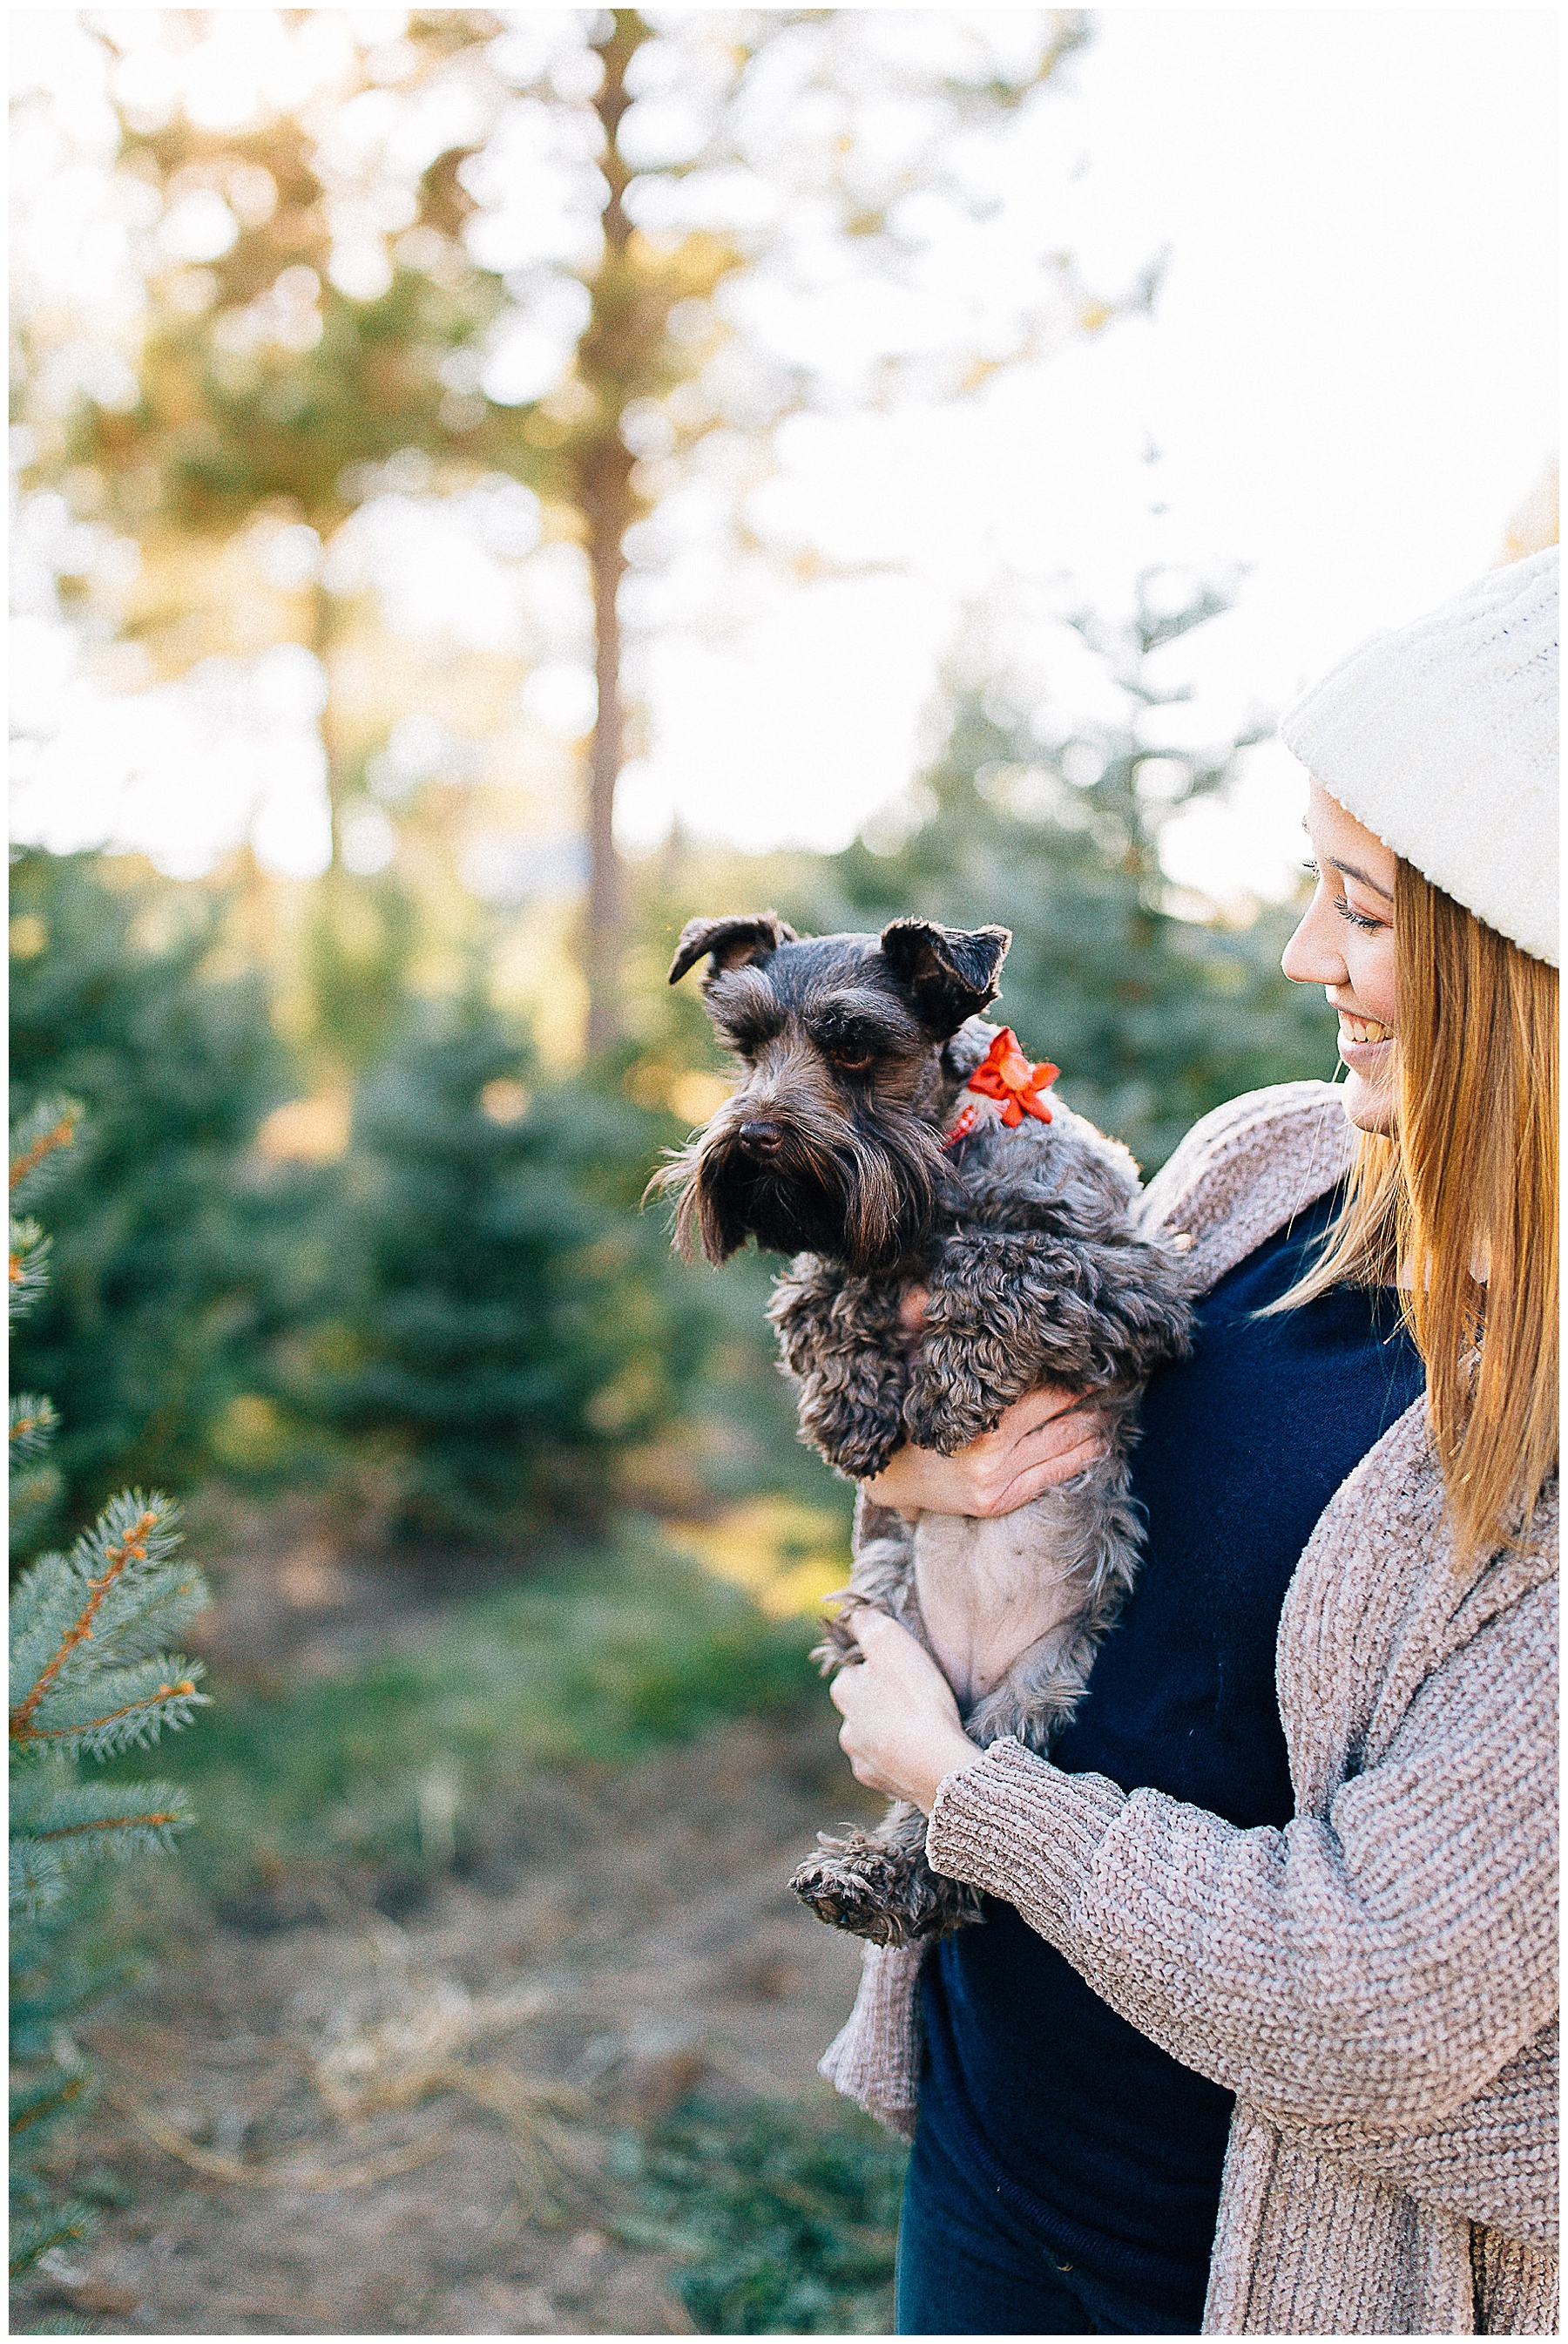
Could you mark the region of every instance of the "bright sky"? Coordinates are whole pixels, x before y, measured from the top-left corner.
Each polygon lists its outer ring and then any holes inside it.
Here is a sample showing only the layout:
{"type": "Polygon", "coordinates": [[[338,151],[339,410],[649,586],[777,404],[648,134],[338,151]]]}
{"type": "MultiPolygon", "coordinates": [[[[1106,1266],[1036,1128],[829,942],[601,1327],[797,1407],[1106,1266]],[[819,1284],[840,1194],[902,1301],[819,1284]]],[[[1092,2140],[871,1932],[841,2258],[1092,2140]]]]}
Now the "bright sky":
{"type": "MultiPolygon", "coordinates": [[[[1283,702],[1363,633],[1431,606],[1496,558],[1504,524],[1556,453],[1556,11],[1550,9],[1110,9],[1011,164],[1010,204],[1041,206],[1092,282],[1118,290],[1163,246],[1172,254],[1156,311],[1002,379],[966,409],[789,427],[763,513],[874,574],[779,598],[720,635],[653,630],[642,653],[652,748],[623,783],[622,838],[633,851],[659,838],[672,818],[749,846],[841,844],[919,766],[941,663],[960,635],[1066,705],[1081,684],[1061,655],[1053,609],[1126,606],[1137,571],[1153,561],[1240,576],[1238,608],[1169,656],[1199,682],[1195,733],[1283,702]]],[[[57,743],[23,785],[18,827],[59,845],[110,835],[191,870],[228,826],[261,790],[259,847],[282,867],[308,868],[321,839],[308,681],[276,672],[217,713],[145,693],[133,712],[75,678],[66,648],[32,621],[25,681],[57,743]],[[139,740],[139,778],[114,783],[119,744],[139,740]],[[229,748],[215,763],[207,746],[216,722],[229,748]]],[[[1295,769],[1272,747],[1254,751],[1234,803],[1193,813],[1169,843],[1172,875],[1213,894],[1282,890],[1300,851],[1295,769]]],[[[450,590],[497,623],[498,572],[477,532],[450,590]]],[[[549,668],[565,732],[580,722],[569,615],[549,668]]],[[[411,581],[437,578],[428,542],[408,559],[411,581]]]]}
{"type": "MultiPolygon", "coordinates": [[[[693,824],[763,844],[785,836],[837,845],[909,774],[935,671],[968,602],[1010,571],[1021,590],[990,614],[1000,638],[1010,601],[1035,606],[1026,585],[1070,574],[1061,600],[1122,605],[1140,566],[1161,560],[1221,573],[1245,563],[1236,611],[1170,655],[1208,685],[1198,712],[1281,706],[1363,634],[1432,606],[1495,559],[1505,522],[1556,452],[1556,15],[1549,9],[1107,9],[1069,71],[1073,94],[1042,114],[1064,152],[1040,173],[1066,199],[1062,241],[1113,286],[1166,243],[1173,254],[1153,321],[1123,324],[1004,384],[975,412],[795,432],[796,490],[841,551],[906,551],[907,576],[807,596],[738,654],[671,645],[658,664],[660,738],[649,769],[628,783],[627,832],[651,836],[675,807],[693,824]]],[[[1283,888],[1300,855],[1297,769],[1273,746],[1253,752],[1235,805],[1195,811],[1167,847],[1177,877],[1213,891],[1283,888]]]]}

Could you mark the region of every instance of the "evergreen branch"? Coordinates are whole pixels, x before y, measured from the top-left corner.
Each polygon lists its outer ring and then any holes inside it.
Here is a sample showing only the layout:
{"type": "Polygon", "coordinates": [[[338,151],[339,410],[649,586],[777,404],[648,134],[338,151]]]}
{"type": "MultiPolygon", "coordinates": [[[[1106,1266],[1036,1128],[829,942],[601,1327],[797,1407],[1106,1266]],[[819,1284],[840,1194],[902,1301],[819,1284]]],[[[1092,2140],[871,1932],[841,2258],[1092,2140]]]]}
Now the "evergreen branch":
{"type": "Polygon", "coordinates": [[[196,1707],[207,1704],[210,1697],[196,1690],[203,1668],[176,1655],[158,1655],[126,1667],[95,1671],[91,1682],[101,1702],[108,1695],[114,1704],[87,1718],[68,1718],[51,1723],[47,1701],[34,1716],[27,1739],[33,1744],[46,1743],[67,1754],[105,1759],[132,1747],[146,1747],[156,1742],[165,1727],[174,1731],[189,1723],[196,1707]]]}
{"type": "Polygon", "coordinates": [[[9,1846],[9,1904],[13,1915],[23,1915],[35,1918],[59,1901],[65,1890],[65,1867],[58,1853],[53,1848],[18,1841],[12,1832],[9,1846]]]}
{"type": "Polygon", "coordinates": [[[19,2277],[35,2266],[43,2255],[54,2248],[84,2242],[97,2228],[96,2218],[79,2201],[67,2201],[12,2223],[9,2248],[9,2271],[12,2278],[19,2277]]]}
{"type": "Polygon", "coordinates": [[[11,2049],[14,2060],[50,2056],[61,2027],[100,2007],[107,1999],[140,1983],[147,1974],[146,1961],[101,1938],[91,1938],[85,1951],[73,1941],[85,1925],[82,1899],[73,1896],[12,1930],[13,1972],[10,2008],[11,2049]]]}
{"type": "Polygon", "coordinates": [[[14,2140],[36,2126],[49,2122],[80,2101],[92,2084],[90,2074],[85,2064],[60,2070],[39,2083],[16,2088],[11,2095],[9,2115],[9,2137],[14,2140]]]}
{"type": "Polygon", "coordinates": [[[62,1476],[53,1465],[40,1464],[26,1471],[11,1475],[9,1485],[9,1543],[12,1553],[21,1552],[30,1544],[41,1521],[53,1510],[63,1486],[62,1476]]]}
{"type": "Polygon", "coordinates": [[[188,1797],[182,1788],[164,1782],[83,1783],[75,1779],[64,1759],[54,1759],[13,1770],[10,1834],[13,1860],[12,1904],[31,1915],[59,1901],[71,1868],[106,1856],[125,1861],[140,1852],[172,1848],[175,1836],[195,1821],[188,1797]]]}
{"type": "Polygon", "coordinates": [[[133,1529],[146,1502],[134,1495],[116,1501],[90,1538],[78,1542],[70,1558],[45,1554],[19,1576],[12,1600],[9,1698],[14,1710],[12,1749],[19,1753],[35,1739],[35,1729],[82,1723],[153,1689],[152,1678],[106,1680],[106,1672],[156,1662],[171,1685],[189,1670],[171,1649],[211,1600],[204,1578],[190,1563],[171,1559],[178,1540],[166,1521],[146,1540],[145,1559],[131,1561],[105,1591],[98,1586],[110,1568],[104,1551],[117,1550],[116,1526],[133,1529]],[[75,1633],[95,1599],[98,1606],[85,1637],[75,1633]]]}
{"type": "Polygon", "coordinates": [[[46,1285],[51,1242],[35,1222],[11,1220],[9,1227],[8,1290],[8,1319],[12,1322],[26,1315],[46,1285]]]}
{"type": "Polygon", "coordinates": [[[59,1419],[52,1402],[45,1398],[31,1395],[13,1395],[10,1399],[8,1437],[10,1456],[19,1459],[36,1455],[45,1449],[58,1427],[59,1419]]]}
{"type": "MultiPolygon", "coordinates": [[[[139,1835],[135,1844],[144,1844],[146,1834],[152,1834],[159,1845],[170,1846],[169,1831],[193,1820],[176,1808],[166,1811],[151,1811],[126,1816],[94,1819],[56,1826],[36,1834],[37,1841],[56,1842],[98,1832],[108,1833],[130,1832],[139,1835]]],[[[105,1844],[117,1849],[120,1843],[112,1840],[105,1844]]]]}
{"type": "Polygon", "coordinates": [[[25,1743],[34,1736],[34,1715],[74,1651],[92,1637],[95,1621],[108,1592],[129,1567],[162,1558],[155,1552],[155,1541],[161,1532],[163,1553],[172,1547],[171,1510],[163,1499],[146,1500],[134,1491],[116,1500],[73,1550],[70,1561],[78,1576],[85,1580],[88,1598],[21,1702],[11,1706],[9,1733],[14,1743],[25,1743]],[[88,1566],[100,1561],[103,1568],[95,1574],[88,1566]]]}
{"type": "Polygon", "coordinates": [[[47,1181],[36,1177],[47,1159],[75,1142],[83,1117],[83,1109],[75,1101],[55,1098],[40,1102],[12,1129],[8,1190],[15,1200],[35,1197],[43,1187],[51,1185],[56,1167],[51,1165],[47,1181]]]}

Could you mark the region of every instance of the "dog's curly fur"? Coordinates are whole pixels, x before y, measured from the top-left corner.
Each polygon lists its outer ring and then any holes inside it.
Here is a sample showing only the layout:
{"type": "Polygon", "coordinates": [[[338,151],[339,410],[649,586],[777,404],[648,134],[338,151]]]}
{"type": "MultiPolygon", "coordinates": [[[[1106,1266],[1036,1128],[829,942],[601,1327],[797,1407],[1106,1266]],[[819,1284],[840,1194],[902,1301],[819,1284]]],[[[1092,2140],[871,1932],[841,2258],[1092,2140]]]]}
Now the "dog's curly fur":
{"type": "MultiPolygon", "coordinates": [[[[802,1435],[849,1479],[872,1479],[906,1440],[950,1455],[985,1433],[1010,1404],[1043,1382],[1096,1393],[1111,1422],[1107,1453],[1087,1471],[1001,1521],[923,1515],[910,1541],[890,1539],[864,1544],[817,1655],[829,1672],[855,1656],[854,1612],[868,1603],[900,1620],[930,1648],[918,1588],[1038,1581],[1053,1590],[1054,1614],[986,1689],[958,1687],[966,1732],[982,1746],[1008,1733],[1042,1753],[1080,1701],[1095,1649],[1133,1581],[1140,1533],[1128,1490],[1138,1388],[1156,1362],[1183,1352],[1190,1338],[1190,1281],[1179,1254],[1136,1233],[1137,1170],[1129,1154],[1061,1105],[1012,1130],[984,1125],[951,1149],[942,1146],[963,1088],[997,1030],[980,1020],[1010,938],[1003,928],[958,932],[910,918],[873,935],[799,939],[773,914],[690,922],[669,972],[673,984],[706,953],[706,1005],[747,1070],[735,1094],[653,1184],[677,1191],[676,1242],[720,1262],[747,1239],[798,1256],[779,1281],[769,1313],[799,1399],[802,1435]],[[912,1282],[930,1290],[920,1339],[904,1332],[899,1306],[912,1282]]],[[[878,1830],[822,1838],[792,1884],[823,1918],[884,1945],[916,1943],[980,1919],[976,1892],[930,1871],[920,1810],[897,1803],[878,1830]]]]}

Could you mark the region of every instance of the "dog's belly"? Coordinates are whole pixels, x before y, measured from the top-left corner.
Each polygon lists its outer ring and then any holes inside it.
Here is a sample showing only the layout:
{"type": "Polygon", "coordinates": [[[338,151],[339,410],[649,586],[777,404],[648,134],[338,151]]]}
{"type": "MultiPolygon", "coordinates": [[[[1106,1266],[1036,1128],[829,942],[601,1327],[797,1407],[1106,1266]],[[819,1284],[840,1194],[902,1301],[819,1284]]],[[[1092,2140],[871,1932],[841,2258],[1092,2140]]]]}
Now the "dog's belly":
{"type": "Polygon", "coordinates": [[[994,1688],[1025,1650],[1081,1609],[1084,1591],[1072,1565],[1081,1547],[1069,1508],[1050,1494],[998,1520],[922,1512],[914,1531],[914,1583],[929,1644],[965,1710],[994,1688]]]}

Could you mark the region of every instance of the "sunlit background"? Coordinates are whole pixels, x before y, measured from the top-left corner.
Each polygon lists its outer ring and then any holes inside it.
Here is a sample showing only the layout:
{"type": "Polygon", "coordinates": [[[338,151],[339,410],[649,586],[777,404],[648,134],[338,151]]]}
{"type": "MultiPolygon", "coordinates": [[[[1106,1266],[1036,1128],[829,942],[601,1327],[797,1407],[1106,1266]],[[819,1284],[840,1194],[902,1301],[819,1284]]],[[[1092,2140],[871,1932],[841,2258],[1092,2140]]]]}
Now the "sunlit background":
{"type": "Polygon", "coordinates": [[[19,2333],[51,2321],[153,2333],[883,2332],[903,2153],[814,2076],[852,1992],[856,1948],[785,1892],[799,1854],[855,1799],[809,1656],[818,1602],[846,1576],[850,1490],[799,1442],[764,1318],[770,1264],[682,1265],[643,1188],[728,1087],[692,983],[666,984],[674,940],[692,914],[774,906],[802,931],[874,930],[900,913],[1011,929],[1000,1015],[1151,1173],[1204,1111],[1259,1085],[1334,1072],[1332,1020],[1278,967],[1299,888],[1301,778],[1271,737],[1281,706],[1353,642],[1556,536],[1556,12],[1546,9],[13,9],[13,1157],[70,1131],[21,1254],[47,1282],[17,1332],[14,1551],[42,1575],[117,1490],[171,1492],[216,1598],[189,1632],[214,1700],[180,1732],[68,1787],[143,1804],[154,1765],[199,1817],[176,1858],[82,1875],[16,1942],[12,2045],[27,2108],[19,2333]]]}
{"type": "MultiPolygon", "coordinates": [[[[1487,563],[1554,457],[1555,211],[1541,178],[1555,136],[1554,10],[1111,10],[1095,14],[1091,39],[987,138],[944,158],[957,188],[898,186],[900,261],[891,283],[834,246],[808,160],[784,143],[790,61],[719,136],[739,146],[686,179],[668,171],[714,138],[732,19],[719,12],[652,12],[670,47],[625,120],[633,217],[737,237],[746,261],[682,321],[693,381],[640,409],[631,433],[648,499],[626,593],[627,673],[641,718],[617,799],[617,836],[636,855],[676,823],[749,846],[838,847],[907,788],[923,751],[940,669],[960,649],[1070,697],[1079,685],[1051,619],[1078,601],[1123,608],[1139,570],[1158,561],[1235,580],[1236,609],[1203,642],[1196,720],[1275,709],[1360,634],[1431,604],[1487,563]],[[674,453],[707,398],[723,419],[688,461],[674,453]]],[[[456,399],[558,398],[583,315],[578,267],[594,241],[589,91],[571,77],[578,20],[558,11],[504,12],[503,55],[418,86],[397,11],[13,11],[18,308],[40,347],[43,403],[81,389],[111,413],[131,398],[147,288],[200,308],[203,272],[241,232],[244,197],[195,175],[174,197],[116,164],[120,107],[149,126],[179,106],[199,130],[251,136],[284,107],[330,127],[333,282],[361,297],[384,286],[417,173],[453,140],[475,141],[462,248],[503,283],[501,313],[448,364],[456,399]]],[[[268,869],[310,874],[330,851],[317,720],[326,687],[318,657],[247,647],[193,659],[177,677],[116,632],[150,551],[95,518],[81,476],[25,500],[18,523],[19,834],[55,845],[133,844],[182,876],[206,871],[247,836],[268,869]],[[95,624],[69,623],[54,606],[61,574],[87,582],[95,624]]],[[[343,842],[361,869],[394,846],[377,808],[437,768],[539,801],[498,834],[477,823],[464,868],[479,891],[570,890],[586,855],[571,799],[574,755],[596,702],[583,557],[530,490],[497,476],[449,487],[414,457],[357,500],[326,559],[329,591],[378,596],[388,753],[380,793],[343,842]],[[457,662],[487,677],[484,712],[442,704],[457,662]]],[[[950,62],[989,42],[1027,66],[1041,41],[1036,12],[851,11],[872,201],[918,165],[931,130],[886,61],[950,62]]],[[[1167,836],[1167,864],[1190,885],[1281,892],[1292,823],[1278,753],[1257,752],[1227,818],[1210,807],[1167,836]]],[[[246,545],[257,591],[303,585],[321,557],[304,523],[276,522],[246,545]]],[[[317,314],[305,278],[255,330],[307,338],[317,314]]],[[[24,466],[41,427],[16,431],[24,466]]]]}

